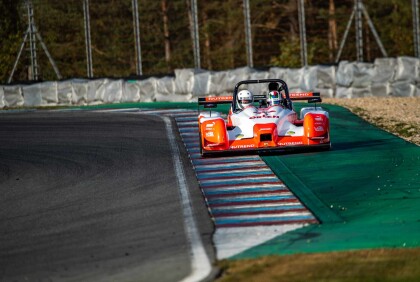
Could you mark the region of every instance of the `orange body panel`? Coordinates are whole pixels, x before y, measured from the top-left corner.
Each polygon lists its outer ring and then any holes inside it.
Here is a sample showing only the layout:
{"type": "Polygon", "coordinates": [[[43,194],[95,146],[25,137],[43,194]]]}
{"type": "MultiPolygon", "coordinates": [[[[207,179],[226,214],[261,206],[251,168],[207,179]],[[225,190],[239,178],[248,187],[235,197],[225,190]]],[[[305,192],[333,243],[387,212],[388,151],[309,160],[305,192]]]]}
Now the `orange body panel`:
{"type": "Polygon", "coordinates": [[[276,124],[272,123],[267,123],[269,124],[255,124],[253,128],[254,134],[254,138],[258,148],[273,147],[277,146],[275,142],[277,138],[277,128],[276,124]]]}
{"type": "Polygon", "coordinates": [[[214,119],[205,121],[201,123],[200,127],[201,137],[201,142],[205,150],[226,150],[229,144],[227,134],[225,122],[222,118],[217,118],[219,119],[214,119]]]}
{"type": "Polygon", "coordinates": [[[249,138],[236,140],[230,140],[229,145],[229,149],[245,149],[260,148],[264,148],[277,147],[276,141],[277,139],[277,129],[276,124],[272,123],[273,124],[258,124],[254,125],[253,132],[253,138],[249,138]]]}
{"type": "Polygon", "coordinates": [[[305,115],[303,126],[304,126],[304,144],[310,145],[313,144],[321,144],[329,142],[329,121],[328,117],[322,114],[309,113],[305,115]]]}

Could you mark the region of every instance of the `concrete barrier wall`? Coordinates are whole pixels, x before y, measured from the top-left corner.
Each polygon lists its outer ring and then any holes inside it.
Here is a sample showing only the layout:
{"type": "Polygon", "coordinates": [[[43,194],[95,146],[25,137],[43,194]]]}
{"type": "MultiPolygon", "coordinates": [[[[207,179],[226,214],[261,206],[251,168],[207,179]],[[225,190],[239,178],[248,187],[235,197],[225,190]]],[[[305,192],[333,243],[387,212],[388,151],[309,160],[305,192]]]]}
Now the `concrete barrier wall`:
{"type": "MultiPolygon", "coordinates": [[[[26,85],[0,85],[0,108],[66,105],[94,105],[108,103],[136,102],[171,101],[196,101],[196,97],[210,95],[218,96],[231,94],[237,81],[249,79],[280,78],[285,80],[291,92],[310,91],[321,92],[321,96],[328,97],[347,98],[371,96],[383,97],[388,96],[420,96],[420,59],[409,57],[375,59],[375,63],[362,63],[341,61],[338,66],[311,66],[304,68],[287,68],[273,67],[265,71],[259,71],[252,68],[246,67],[223,71],[212,71],[189,69],[175,69],[175,76],[168,76],[160,78],[152,77],[144,80],[100,79],[93,80],[79,79],[45,82],[26,85]]],[[[256,93],[266,90],[257,85],[252,85],[250,90],[256,93]]]]}

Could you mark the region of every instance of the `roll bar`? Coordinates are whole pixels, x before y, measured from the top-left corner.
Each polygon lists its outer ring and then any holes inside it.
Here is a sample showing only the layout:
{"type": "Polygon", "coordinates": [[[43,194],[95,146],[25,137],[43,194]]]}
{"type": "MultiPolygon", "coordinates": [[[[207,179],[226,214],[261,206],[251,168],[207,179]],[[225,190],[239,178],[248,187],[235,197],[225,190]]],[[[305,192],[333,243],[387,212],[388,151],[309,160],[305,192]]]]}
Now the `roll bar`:
{"type": "Polygon", "coordinates": [[[237,107],[237,96],[239,87],[244,84],[248,84],[269,83],[279,83],[280,87],[276,90],[284,90],[285,94],[285,98],[287,102],[286,107],[291,110],[292,110],[292,103],[290,97],[288,88],[286,82],[280,79],[261,79],[259,80],[247,80],[241,81],[236,84],[234,89],[233,96],[232,111],[236,113],[237,107]]]}

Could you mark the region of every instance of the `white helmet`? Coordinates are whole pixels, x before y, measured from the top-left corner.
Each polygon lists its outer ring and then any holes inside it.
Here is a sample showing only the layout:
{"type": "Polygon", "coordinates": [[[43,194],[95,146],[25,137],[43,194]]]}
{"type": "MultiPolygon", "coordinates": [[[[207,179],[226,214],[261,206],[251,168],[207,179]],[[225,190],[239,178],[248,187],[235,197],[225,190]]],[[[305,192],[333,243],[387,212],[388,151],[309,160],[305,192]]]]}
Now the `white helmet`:
{"type": "Polygon", "coordinates": [[[253,94],[248,90],[241,90],[238,94],[237,98],[238,100],[239,106],[242,108],[244,108],[252,104],[253,102],[253,94]]]}
{"type": "Polygon", "coordinates": [[[279,91],[270,91],[268,95],[267,101],[270,106],[280,105],[281,98],[280,95],[279,91]]]}

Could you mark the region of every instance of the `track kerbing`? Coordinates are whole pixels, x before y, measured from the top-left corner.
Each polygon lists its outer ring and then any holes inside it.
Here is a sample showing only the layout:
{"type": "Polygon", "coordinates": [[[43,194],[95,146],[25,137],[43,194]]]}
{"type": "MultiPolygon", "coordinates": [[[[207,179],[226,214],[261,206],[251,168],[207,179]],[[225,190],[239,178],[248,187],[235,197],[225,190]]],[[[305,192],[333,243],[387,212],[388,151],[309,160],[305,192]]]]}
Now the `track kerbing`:
{"type": "Polygon", "coordinates": [[[272,171],[258,155],[229,156],[213,158],[204,158],[200,155],[198,124],[198,111],[177,109],[171,110],[153,110],[140,110],[136,113],[147,114],[155,114],[173,117],[177,123],[179,131],[195,171],[200,187],[216,229],[213,240],[215,244],[218,259],[226,258],[237,254],[247,249],[271,239],[284,233],[310,224],[319,223],[315,217],[284,184],[272,171]],[[240,233],[241,244],[237,239],[240,233]]]}

